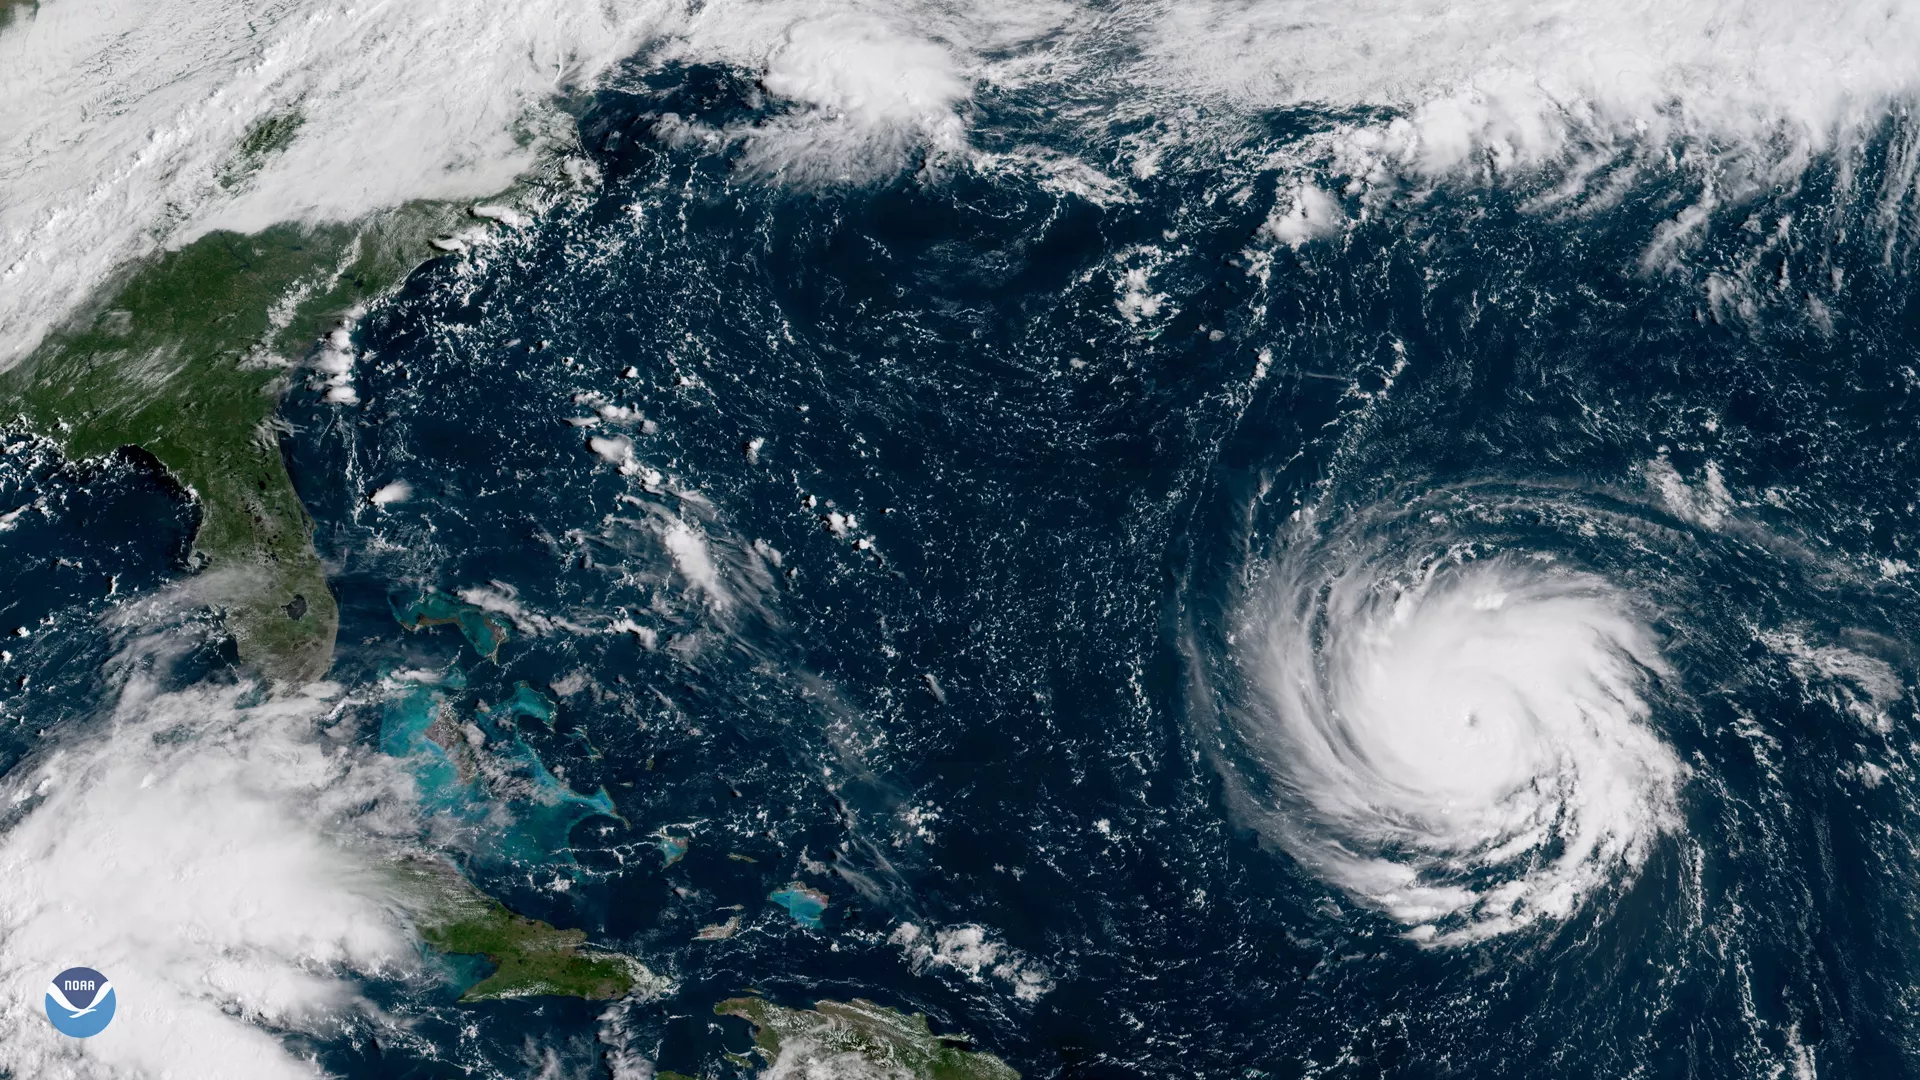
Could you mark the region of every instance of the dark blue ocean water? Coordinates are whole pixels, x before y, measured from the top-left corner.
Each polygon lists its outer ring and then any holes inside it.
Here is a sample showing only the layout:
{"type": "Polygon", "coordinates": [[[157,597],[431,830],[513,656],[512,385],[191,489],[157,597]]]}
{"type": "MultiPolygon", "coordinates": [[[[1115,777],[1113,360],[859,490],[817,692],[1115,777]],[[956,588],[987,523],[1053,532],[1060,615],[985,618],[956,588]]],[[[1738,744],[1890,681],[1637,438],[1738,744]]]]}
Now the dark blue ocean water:
{"type": "MultiPolygon", "coordinates": [[[[441,824],[440,839],[505,903],[638,956],[680,986],[664,1001],[615,1007],[550,999],[465,1006],[381,995],[439,1049],[385,1047],[364,1034],[313,1048],[344,1076],[525,1075],[536,1043],[582,1075],[604,1075],[614,1042],[677,1072],[731,1076],[745,1025],[712,1021],[711,1004],[752,986],[787,1004],[859,996],[926,1013],[1034,1076],[1751,1076],[1803,1061],[1831,1076],[1917,1072],[1913,642],[1920,609],[1905,563],[1920,562],[1912,235],[1874,220],[1868,184],[1818,164],[1798,185],[1721,206],[1677,266],[1646,264],[1648,240],[1699,196],[1697,176],[1643,172],[1616,205],[1543,211],[1526,181],[1459,183],[1378,200],[1338,236],[1292,249],[1259,236],[1282,177],[1251,163],[1334,117],[1263,117],[1243,150],[1183,156],[1104,206],[1028,173],[914,166],[876,183],[800,190],[742,175],[728,149],[660,137],[685,117],[720,126],[764,109],[751,85],[722,70],[641,75],[582,104],[579,131],[601,178],[480,257],[433,262],[356,329],[358,407],[295,391],[286,449],[344,613],[335,679],[364,687],[403,670],[437,672],[440,700],[518,758],[519,820],[569,844],[441,824]],[[1401,923],[1323,879],[1235,809],[1229,778],[1247,767],[1217,735],[1241,688],[1234,615],[1268,566],[1290,557],[1308,506],[1328,548],[1528,552],[1604,577],[1642,604],[1666,660],[1647,722],[1683,765],[1678,824],[1571,914],[1462,947],[1422,948],[1401,923]],[[424,595],[466,593],[508,636],[490,659],[450,625],[407,631],[395,613],[424,595]],[[978,971],[916,955],[900,927],[976,929],[997,952],[978,971]],[[829,895],[819,927],[803,926],[768,897],[796,881],[829,895]],[[623,474],[588,438],[628,439],[633,467],[623,474]],[[1858,657],[1892,674],[1896,691],[1865,689],[1858,657]],[[365,495],[398,479],[414,496],[376,508],[365,495]],[[1137,269],[1158,310],[1120,304],[1137,269]],[[698,943],[694,932],[738,915],[739,934],[698,943]],[[661,837],[686,838],[686,856],[666,866],[661,837]],[[1729,499],[1709,507],[1709,465],[1729,499]]],[[[30,480],[108,522],[70,535],[0,534],[6,550],[65,551],[149,585],[179,567],[188,519],[146,473],[114,470],[110,485],[45,469],[30,480]],[[158,516],[172,531],[129,548],[113,523],[158,516]]],[[[977,145],[1113,159],[1116,145],[1073,143],[1018,95],[982,100],[977,145]]],[[[95,602],[55,572],[0,612],[3,627],[95,602]]],[[[363,710],[368,745],[395,731],[399,693],[363,710]]],[[[1904,132],[1888,130],[1859,167],[1869,177],[1904,132]]]]}
{"type": "Polygon", "coordinates": [[[153,459],[133,450],[79,465],[64,462],[49,443],[17,434],[0,436],[0,564],[0,706],[0,773],[10,769],[38,746],[43,737],[94,711],[109,688],[101,663],[116,646],[118,635],[100,623],[123,599],[148,593],[187,570],[195,512],[153,459]]]}

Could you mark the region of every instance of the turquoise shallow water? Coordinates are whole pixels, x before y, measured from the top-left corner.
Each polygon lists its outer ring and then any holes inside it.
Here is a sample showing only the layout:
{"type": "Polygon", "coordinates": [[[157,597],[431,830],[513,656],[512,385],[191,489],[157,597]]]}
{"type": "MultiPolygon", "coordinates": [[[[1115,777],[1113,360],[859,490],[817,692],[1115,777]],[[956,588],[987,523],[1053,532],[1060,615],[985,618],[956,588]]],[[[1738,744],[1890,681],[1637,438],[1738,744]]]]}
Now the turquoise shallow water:
{"type": "Polygon", "coordinates": [[[570,863],[571,831],[584,820],[599,816],[624,822],[604,786],[588,796],[575,791],[551,770],[514,725],[518,717],[547,723],[552,717],[552,703],[522,683],[500,706],[475,705],[472,718],[461,717],[455,694],[466,687],[466,676],[452,667],[436,679],[393,694],[384,706],[380,732],[380,750],[402,762],[411,774],[428,829],[457,835],[459,847],[481,865],[550,866],[570,863]]]}
{"type": "MultiPolygon", "coordinates": [[[[639,74],[580,106],[581,137],[599,178],[494,247],[427,265],[355,330],[357,407],[295,389],[285,447],[342,604],[339,728],[405,765],[422,799],[419,832],[510,906],[641,958],[676,984],[660,1001],[455,1003],[453,992],[368,979],[365,990],[409,1027],[389,1046],[358,1020],[300,1044],[330,1071],[355,1077],[529,1074],[527,1046],[551,1049],[560,1075],[609,1076],[619,1049],[685,1075],[737,1076],[747,1031],[710,1007],[751,987],[786,1005],[853,996],[920,1011],[1037,1077],[1420,1077],[1913,1075],[1915,1068],[1915,688],[1920,532],[1912,230],[1861,193],[1900,175],[1904,121],[1787,185],[1715,203],[1673,266],[1649,266],[1648,244],[1697,203],[1694,173],[1621,165],[1611,196],[1568,207],[1553,177],[1399,187],[1369,201],[1327,180],[1346,224],[1295,246],[1272,228],[1307,137],[1352,118],[1304,110],[1250,120],[1231,146],[1176,155],[1105,200],[1036,169],[909,169],[870,183],[801,190],[747,175],[733,143],[683,139],[689,117],[722,132],[774,108],[739,72],[705,67],[639,74]],[[366,493],[400,479],[414,497],[373,507],[366,493]]],[[[91,625],[112,560],[130,589],[178,574],[186,525],[134,544],[132,521],[176,503],[136,470],[81,482],[50,466],[12,466],[0,490],[102,498],[94,531],[29,522],[0,540],[87,563],[20,575],[19,621],[91,625]]],[[[1040,89],[984,90],[969,135],[984,150],[1111,165],[1152,125],[1085,136],[1040,89]]],[[[77,676],[112,645],[102,630],[82,664],[30,634],[12,667],[82,717],[99,691],[77,676]]],[[[38,737],[15,722],[0,731],[14,754],[38,737]]]]}
{"type": "MultiPolygon", "coordinates": [[[[1361,207],[1338,237],[1289,247],[1261,231],[1282,190],[1273,164],[1194,164],[1136,182],[1136,201],[1103,205],[1016,175],[966,172],[805,194],[743,181],[712,153],[656,137],[667,112],[720,125],[763,106],[728,72],[700,69],[602,96],[581,120],[602,186],[488,259],[431,266],[364,328],[359,411],[296,403],[293,458],[350,615],[343,665],[464,666],[456,713],[511,727],[557,782],[528,785],[518,861],[476,875],[513,904],[643,957],[680,981],[673,1000],[622,1014],[666,1069],[719,1069],[745,1029],[705,1024],[702,1005],[753,986],[788,1004],[853,995],[926,1012],[1035,1076],[1747,1074],[1803,1054],[1826,1070],[1908,1072],[1915,1033],[1896,1004],[1912,985],[1912,740],[1919,471],[1908,450],[1914,403],[1900,350],[1916,338],[1905,242],[1864,241],[1830,175],[1721,213],[1681,271],[1643,273],[1645,243],[1680,204],[1679,178],[1643,175],[1633,197],[1587,215],[1540,214],[1524,192],[1469,186],[1361,207]],[[396,637],[385,597],[397,587],[487,596],[508,636],[487,664],[453,626],[396,637]],[[525,863],[571,828],[564,893],[525,863]],[[412,478],[416,498],[366,513],[358,488],[412,478]],[[1791,216],[1799,247],[1767,248],[1773,223],[1791,216]],[[588,438],[628,441],[627,472],[588,438]]],[[[1069,142],[1015,94],[976,119],[982,145],[1038,143],[1096,159],[1109,149],[1069,142]]],[[[1251,144],[1288,145],[1314,117],[1278,117],[1251,144]]],[[[534,1020],[501,1014],[484,1036],[509,1046],[534,1020]]],[[[500,761],[539,775],[503,730],[500,761]]]]}
{"type": "Polygon", "coordinates": [[[789,887],[773,891],[768,898],[785,908],[795,922],[803,927],[820,928],[829,901],[824,893],[797,884],[789,887]]]}

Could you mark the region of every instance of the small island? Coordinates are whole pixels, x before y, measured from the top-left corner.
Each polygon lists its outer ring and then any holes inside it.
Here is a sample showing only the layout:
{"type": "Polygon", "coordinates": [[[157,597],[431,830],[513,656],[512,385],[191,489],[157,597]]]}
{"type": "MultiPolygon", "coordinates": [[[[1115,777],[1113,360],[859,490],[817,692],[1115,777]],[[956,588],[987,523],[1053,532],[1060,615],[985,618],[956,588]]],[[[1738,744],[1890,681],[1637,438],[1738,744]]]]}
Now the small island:
{"type": "Polygon", "coordinates": [[[824,914],[830,903],[830,897],[825,893],[796,881],[771,893],[768,898],[786,909],[793,920],[801,926],[816,929],[821,927],[824,914]]]}
{"type": "Polygon", "coordinates": [[[395,617],[406,630],[412,633],[431,626],[454,625],[479,656],[490,661],[497,660],[499,650],[510,638],[507,628],[478,606],[429,589],[404,605],[392,600],[395,617]]]}

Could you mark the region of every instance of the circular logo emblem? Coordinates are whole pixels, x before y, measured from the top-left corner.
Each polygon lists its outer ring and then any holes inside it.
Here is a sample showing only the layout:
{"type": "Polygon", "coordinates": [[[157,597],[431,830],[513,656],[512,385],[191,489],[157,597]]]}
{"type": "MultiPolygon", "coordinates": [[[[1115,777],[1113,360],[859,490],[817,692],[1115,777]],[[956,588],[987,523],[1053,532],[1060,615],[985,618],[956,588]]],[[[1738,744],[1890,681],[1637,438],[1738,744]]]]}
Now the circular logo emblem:
{"type": "Polygon", "coordinates": [[[55,976],[48,986],[45,1003],[47,1014],[54,1027],[62,1033],[73,1037],[84,1038],[97,1034],[107,1027],[115,1012],[116,998],[112,985],[100,972],[84,967],[73,967],[55,976]]]}

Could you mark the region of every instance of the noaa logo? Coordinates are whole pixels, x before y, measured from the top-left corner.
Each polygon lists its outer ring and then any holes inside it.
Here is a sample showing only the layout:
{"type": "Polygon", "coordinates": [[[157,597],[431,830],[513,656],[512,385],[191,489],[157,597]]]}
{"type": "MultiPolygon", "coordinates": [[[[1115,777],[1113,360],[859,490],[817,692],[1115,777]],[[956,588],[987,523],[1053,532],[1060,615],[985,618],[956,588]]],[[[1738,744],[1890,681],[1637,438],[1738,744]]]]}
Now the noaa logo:
{"type": "Polygon", "coordinates": [[[47,1014],[54,1027],[62,1033],[73,1037],[84,1038],[98,1034],[110,1023],[115,1011],[116,999],[112,984],[100,973],[90,968],[77,967],[64,970],[52,980],[48,987],[45,1003],[47,1014]]]}

